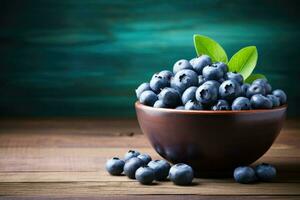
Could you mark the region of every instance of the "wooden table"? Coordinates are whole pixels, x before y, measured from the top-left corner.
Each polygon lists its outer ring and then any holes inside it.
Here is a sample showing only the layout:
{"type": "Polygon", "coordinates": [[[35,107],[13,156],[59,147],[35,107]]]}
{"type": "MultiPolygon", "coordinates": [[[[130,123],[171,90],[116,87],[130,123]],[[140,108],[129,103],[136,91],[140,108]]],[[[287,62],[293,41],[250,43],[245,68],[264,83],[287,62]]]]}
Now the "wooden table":
{"type": "Polygon", "coordinates": [[[261,183],[246,185],[236,183],[231,179],[195,179],[194,186],[184,187],[176,186],[169,182],[158,182],[151,186],[145,186],[124,176],[111,176],[106,173],[104,167],[105,161],[112,156],[123,156],[128,149],[136,149],[150,154],[154,158],[159,158],[146,139],[141,133],[136,120],[125,120],[67,119],[45,120],[0,120],[0,199],[64,199],[82,197],[86,199],[141,199],[171,199],[218,199],[300,199],[300,120],[288,121],[276,142],[272,147],[258,162],[267,162],[275,165],[278,170],[278,177],[271,183],[261,183]],[[178,196],[166,196],[179,194],[178,196]]]}

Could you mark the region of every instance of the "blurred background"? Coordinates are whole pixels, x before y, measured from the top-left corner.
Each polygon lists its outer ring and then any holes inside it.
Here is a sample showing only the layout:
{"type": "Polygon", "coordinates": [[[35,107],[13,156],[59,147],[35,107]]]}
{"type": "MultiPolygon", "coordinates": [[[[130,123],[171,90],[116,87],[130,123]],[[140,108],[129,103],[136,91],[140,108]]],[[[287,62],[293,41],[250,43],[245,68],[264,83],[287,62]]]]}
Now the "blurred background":
{"type": "Polygon", "coordinates": [[[289,106],[288,117],[300,117],[300,92],[299,87],[300,71],[299,60],[300,38],[300,7],[297,1],[280,0],[254,0],[250,1],[236,0],[221,1],[217,0],[188,1],[184,0],[170,1],[138,0],[39,0],[28,0],[24,1],[10,0],[0,0],[0,117],[7,117],[94,117],[105,117],[114,118],[135,116],[134,103],[136,99],[134,89],[141,83],[149,80],[153,73],[165,69],[171,69],[175,61],[184,58],[189,59],[196,56],[192,36],[196,33],[206,35],[215,39],[224,47],[230,57],[235,52],[246,45],[256,45],[259,52],[259,59],[256,71],[267,76],[274,88],[281,88],[287,92],[289,106]]]}

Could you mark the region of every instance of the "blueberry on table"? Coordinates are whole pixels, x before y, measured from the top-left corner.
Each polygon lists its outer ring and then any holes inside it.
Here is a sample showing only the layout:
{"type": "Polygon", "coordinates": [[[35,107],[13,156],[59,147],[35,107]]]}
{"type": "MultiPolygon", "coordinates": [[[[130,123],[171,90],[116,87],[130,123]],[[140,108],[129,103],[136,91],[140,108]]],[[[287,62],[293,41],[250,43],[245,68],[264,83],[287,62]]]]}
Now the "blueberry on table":
{"type": "Polygon", "coordinates": [[[180,71],[185,69],[189,69],[192,70],[193,68],[189,61],[184,59],[180,59],[182,60],[178,60],[173,66],[173,73],[175,74],[180,71]]]}
{"type": "Polygon", "coordinates": [[[280,105],[286,104],[287,100],[287,96],[283,90],[277,89],[273,91],[272,94],[279,98],[280,102],[280,105]]]}
{"type": "Polygon", "coordinates": [[[188,165],[181,163],[180,163],[172,166],[169,172],[169,177],[172,182],[177,185],[190,185],[192,182],[194,177],[194,173],[192,168],[188,165]]]}
{"type": "Polygon", "coordinates": [[[164,88],[158,95],[159,100],[161,100],[163,104],[169,107],[169,108],[173,108],[181,104],[180,94],[179,93],[176,89],[167,87],[169,88],[164,88]]]}
{"type": "Polygon", "coordinates": [[[146,91],[147,90],[151,90],[150,85],[149,83],[143,83],[135,90],[137,98],[139,99],[142,92],[146,91]]]}
{"type": "Polygon", "coordinates": [[[203,110],[203,107],[201,103],[196,101],[197,100],[189,100],[185,105],[185,110],[203,110]]]}
{"type": "Polygon", "coordinates": [[[192,70],[186,69],[185,69],[176,73],[174,77],[171,80],[171,87],[176,89],[181,93],[187,89],[188,87],[193,86],[198,86],[198,77],[197,73],[192,70]]]}
{"type": "Polygon", "coordinates": [[[153,169],[148,166],[145,166],[138,168],[135,173],[135,178],[142,184],[147,185],[151,184],[154,180],[155,178],[155,174],[153,169]]]}
{"type": "Polygon", "coordinates": [[[241,85],[241,96],[242,96],[246,97],[247,95],[248,87],[249,89],[250,85],[251,84],[245,83],[241,85]]]}
{"type": "Polygon", "coordinates": [[[197,89],[197,87],[196,86],[192,86],[188,88],[183,92],[181,99],[183,104],[185,104],[190,100],[195,100],[195,93],[197,89]]]}
{"type": "Polygon", "coordinates": [[[261,164],[257,166],[256,165],[255,171],[256,175],[260,181],[262,181],[266,182],[270,181],[276,177],[276,168],[273,166],[269,164],[263,163],[261,164]]]}
{"type": "Polygon", "coordinates": [[[230,101],[240,96],[241,92],[242,92],[239,83],[234,80],[226,80],[220,85],[219,90],[219,94],[221,98],[226,100],[229,101],[230,101]]]}
{"type": "Polygon", "coordinates": [[[271,109],[273,105],[272,106],[272,101],[268,98],[260,94],[256,94],[252,96],[250,100],[251,106],[254,109],[271,109]]]}
{"type": "Polygon", "coordinates": [[[156,108],[168,108],[168,106],[164,104],[162,100],[158,100],[154,103],[153,107],[156,108]]]}
{"type": "Polygon", "coordinates": [[[171,86],[170,85],[170,80],[159,75],[157,75],[155,74],[152,78],[150,82],[150,86],[153,91],[157,93],[159,93],[163,88],[171,86]]]}
{"type": "Polygon", "coordinates": [[[217,111],[218,110],[230,110],[230,106],[228,102],[225,100],[221,100],[223,99],[219,100],[211,107],[211,110],[217,111]]]}
{"type": "Polygon", "coordinates": [[[244,81],[243,77],[240,73],[232,72],[227,72],[225,75],[225,79],[228,80],[234,80],[240,84],[241,85],[242,85],[244,81]]]}
{"type": "Polygon", "coordinates": [[[225,63],[221,62],[217,62],[214,64],[218,67],[216,68],[220,68],[223,72],[224,76],[228,71],[228,67],[225,63]]]}
{"type": "Polygon", "coordinates": [[[152,159],[150,155],[146,154],[141,154],[136,157],[140,159],[143,161],[144,165],[147,165],[152,159]]]}
{"type": "Polygon", "coordinates": [[[265,91],[266,94],[270,94],[272,90],[272,87],[271,86],[266,79],[257,79],[253,81],[252,84],[260,85],[264,87],[265,91]]]}
{"type": "Polygon", "coordinates": [[[185,107],[183,106],[178,106],[174,109],[179,110],[185,110],[185,107]]]}
{"type": "Polygon", "coordinates": [[[164,70],[160,72],[157,74],[163,78],[170,80],[172,76],[173,77],[174,76],[173,72],[172,72],[168,70],[164,70]]]}
{"type": "Polygon", "coordinates": [[[210,57],[206,55],[201,55],[200,57],[194,58],[190,60],[190,64],[191,64],[195,72],[196,71],[198,75],[202,74],[202,71],[205,66],[213,64],[212,63],[212,61],[210,57]]]}
{"type": "Polygon", "coordinates": [[[138,151],[134,150],[130,150],[125,154],[124,159],[125,161],[129,160],[131,158],[139,156],[140,154],[138,151]]]}
{"type": "Polygon", "coordinates": [[[148,90],[143,92],[142,92],[139,99],[139,102],[142,104],[150,106],[153,106],[154,104],[158,99],[157,95],[152,91],[148,90]]]}
{"type": "Polygon", "coordinates": [[[273,107],[277,107],[280,106],[280,101],[278,97],[274,95],[270,94],[269,95],[268,93],[267,98],[269,98],[272,102],[273,107]]]}
{"type": "Polygon", "coordinates": [[[163,160],[153,160],[148,163],[148,166],[154,170],[155,176],[155,180],[160,181],[165,180],[167,177],[171,166],[170,165],[167,161],[163,160]]]}
{"type": "Polygon", "coordinates": [[[249,99],[250,98],[254,95],[256,94],[260,94],[264,95],[266,94],[265,89],[266,88],[262,85],[256,84],[251,84],[248,89],[246,95],[249,99]]]}
{"type": "Polygon", "coordinates": [[[257,180],[257,178],[255,174],[255,172],[251,167],[245,166],[240,166],[242,167],[237,167],[234,171],[234,178],[236,182],[244,184],[252,183],[257,180]]]}
{"type": "Polygon", "coordinates": [[[131,158],[125,162],[124,168],[124,172],[126,176],[127,176],[131,179],[135,179],[135,173],[138,168],[144,165],[143,161],[140,159],[136,157],[132,157],[134,158],[131,158]]]}
{"type": "Polygon", "coordinates": [[[236,98],[233,102],[231,107],[232,109],[233,110],[250,110],[251,108],[250,100],[248,98],[244,97],[240,97],[236,98]]]}
{"type": "Polygon", "coordinates": [[[124,161],[119,159],[120,158],[115,157],[111,159],[109,159],[106,163],[106,170],[110,173],[108,174],[115,175],[121,175],[123,171],[125,163],[124,161]]]}
{"type": "Polygon", "coordinates": [[[202,74],[205,79],[208,80],[218,80],[223,77],[224,74],[223,69],[219,68],[218,65],[214,64],[210,65],[209,65],[203,68],[202,74]]]}
{"type": "Polygon", "coordinates": [[[207,104],[213,104],[218,98],[218,89],[216,85],[205,82],[205,83],[200,86],[196,91],[196,98],[200,103],[207,104]]]}

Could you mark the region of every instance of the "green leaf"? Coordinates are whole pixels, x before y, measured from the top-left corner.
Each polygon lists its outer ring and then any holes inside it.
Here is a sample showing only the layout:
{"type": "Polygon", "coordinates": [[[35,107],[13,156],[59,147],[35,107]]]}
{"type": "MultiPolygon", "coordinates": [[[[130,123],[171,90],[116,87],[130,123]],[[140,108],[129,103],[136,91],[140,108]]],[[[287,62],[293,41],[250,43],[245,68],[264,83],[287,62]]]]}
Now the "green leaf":
{"type": "Polygon", "coordinates": [[[266,79],[267,81],[267,79],[264,75],[260,74],[252,74],[244,81],[247,83],[251,84],[254,80],[259,79],[266,79]]]}
{"type": "Polygon", "coordinates": [[[229,71],[241,73],[244,78],[245,81],[250,75],[254,69],[257,63],[258,55],[258,54],[257,50],[255,46],[250,46],[243,48],[233,55],[228,64],[229,68],[229,71]]]}
{"type": "Polygon", "coordinates": [[[228,61],[227,55],[225,51],[221,46],[221,45],[217,43],[217,42],[210,38],[202,35],[194,35],[194,44],[197,55],[199,56],[204,54],[210,56],[213,62],[222,62],[227,63],[228,61]]]}

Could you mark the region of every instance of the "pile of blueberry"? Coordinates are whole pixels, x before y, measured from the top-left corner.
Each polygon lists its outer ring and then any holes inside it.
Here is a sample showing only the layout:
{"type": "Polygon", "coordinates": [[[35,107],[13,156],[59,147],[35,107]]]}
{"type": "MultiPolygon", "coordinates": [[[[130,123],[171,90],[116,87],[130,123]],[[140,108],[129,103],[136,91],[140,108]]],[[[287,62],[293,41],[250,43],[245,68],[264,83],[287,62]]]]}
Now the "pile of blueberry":
{"type": "Polygon", "coordinates": [[[166,70],[154,74],[150,82],[141,84],[136,90],[136,95],[140,103],[157,108],[173,108],[183,110],[238,110],[261,109],[270,109],[287,103],[287,97],[284,91],[277,89],[272,91],[271,85],[264,79],[258,79],[252,82],[252,84],[245,83],[242,75],[238,73],[228,71],[228,67],[225,63],[219,62],[213,63],[210,57],[206,55],[202,55],[189,61],[184,59],[177,61],[173,67],[173,72],[166,70]]]}
{"type": "Polygon", "coordinates": [[[169,178],[174,184],[179,185],[190,185],[194,177],[193,169],[189,166],[185,164],[181,163],[171,166],[167,161],[163,160],[154,160],[147,154],[141,154],[137,151],[133,150],[129,150],[125,155],[123,160],[116,157],[111,159],[106,162],[106,170],[112,175],[120,175],[124,172],[127,177],[131,179],[137,179],[141,184],[145,184],[147,185],[152,184],[153,181],[163,181],[169,178]]]}

